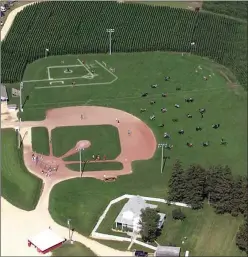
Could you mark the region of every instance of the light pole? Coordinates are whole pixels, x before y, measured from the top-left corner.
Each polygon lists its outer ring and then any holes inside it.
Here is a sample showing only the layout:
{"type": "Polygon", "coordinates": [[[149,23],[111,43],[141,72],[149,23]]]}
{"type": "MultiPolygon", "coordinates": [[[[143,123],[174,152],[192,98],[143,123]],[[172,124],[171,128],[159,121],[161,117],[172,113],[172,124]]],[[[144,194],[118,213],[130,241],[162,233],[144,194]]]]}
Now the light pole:
{"type": "Polygon", "coordinates": [[[83,149],[84,152],[84,148],[80,148],[79,150],[79,154],[80,166],[80,175],[82,176],[81,172],[82,174],[82,158],[81,153],[83,149]]]}
{"type": "Polygon", "coordinates": [[[45,50],[45,57],[46,59],[49,51],[49,50],[47,47],[45,50]]]}
{"type": "Polygon", "coordinates": [[[163,154],[163,150],[167,145],[167,143],[159,143],[158,146],[158,148],[162,148],[161,162],[161,175],[163,171],[163,156],[164,158],[163,154]]]}
{"type": "Polygon", "coordinates": [[[190,56],[192,53],[192,48],[193,50],[195,46],[195,42],[191,42],[190,47],[190,56]]]}
{"type": "Polygon", "coordinates": [[[20,96],[19,94],[20,100],[20,111],[23,112],[22,99],[22,92],[23,86],[23,82],[20,82],[20,96]]]}
{"type": "Polygon", "coordinates": [[[111,56],[112,50],[112,48],[111,50],[112,46],[112,33],[114,33],[114,29],[107,29],[106,32],[109,33],[109,53],[111,56]]]}
{"type": "Polygon", "coordinates": [[[70,225],[71,219],[67,219],[68,228],[69,232],[69,241],[71,241],[70,232],[71,228],[70,225]]]}
{"type": "Polygon", "coordinates": [[[21,144],[21,136],[20,132],[21,122],[21,118],[19,118],[19,122],[18,133],[18,148],[20,148],[21,144]]]}

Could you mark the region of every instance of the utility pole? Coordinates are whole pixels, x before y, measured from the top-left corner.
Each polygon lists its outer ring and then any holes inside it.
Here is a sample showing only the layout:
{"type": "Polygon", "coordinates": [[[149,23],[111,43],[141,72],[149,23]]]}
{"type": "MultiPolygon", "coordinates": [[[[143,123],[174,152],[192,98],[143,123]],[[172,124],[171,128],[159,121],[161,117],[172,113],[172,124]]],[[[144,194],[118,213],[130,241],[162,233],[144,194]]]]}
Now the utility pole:
{"type": "Polygon", "coordinates": [[[107,29],[106,32],[109,33],[109,55],[113,54],[112,53],[112,33],[114,33],[114,29],[107,29]]]}
{"type": "Polygon", "coordinates": [[[165,146],[166,148],[167,144],[165,143],[159,143],[158,146],[158,148],[162,148],[162,150],[161,155],[162,153],[161,158],[161,175],[163,171],[163,156],[164,158],[163,154],[164,155],[163,151],[165,146]]]}
{"type": "Polygon", "coordinates": [[[20,98],[20,107],[19,107],[21,112],[23,112],[22,99],[22,92],[23,86],[23,82],[20,82],[20,96],[19,94],[20,98]]]}

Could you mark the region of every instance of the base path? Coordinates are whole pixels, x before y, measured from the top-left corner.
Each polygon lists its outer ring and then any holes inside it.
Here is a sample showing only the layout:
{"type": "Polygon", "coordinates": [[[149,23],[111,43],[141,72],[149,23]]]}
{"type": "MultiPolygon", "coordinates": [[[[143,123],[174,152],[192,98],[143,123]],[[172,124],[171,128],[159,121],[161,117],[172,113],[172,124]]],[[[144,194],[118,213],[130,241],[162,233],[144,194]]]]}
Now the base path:
{"type": "MultiPolygon", "coordinates": [[[[2,228],[2,233],[5,239],[2,239],[2,255],[7,256],[24,256],[35,256],[40,255],[33,249],[27,247],[27,237],[33,235],[50,226],[58,233],[62,236],[68,238],[68,229],[59,225],[53,221],[48,211],[50,192],[54,185],[64,180],[81,177],[80,172],[71,171],[65,166],[65,162],[61,158],[57,158],[52,155],[48,156],[42,156],[42,160],[60,165],[58,170],[48,177],[41,173],[41,168],[32,159],[31,127],[47,127],[50,136],[51,130],[57,127],[66,126],[103,125],[113,125],[118,129],[121,146],[121,153],[115,160],[123,163],[123,169],[116,171],[95,171],[83,173],[82,177],[91,177],[99,179],[103,179],[105,175],[110,176],[117,176],[131,174],[131,163],[135,160],[144,160],[152,158],[155,152],[157,144],[154,134],[146,124],[136,117],[123,111],[111,108],[94,106],[78,106],[76,107],[67,107],[54,109],[47,111],[45,120],[41,121],[28,122],[22,122],[20,130],[23,142],[23,155],[25,164],[28,170],[43,180],[44,186],[41,197],[35,210],[30,212],[25,212],[14,207],[2,199],[2,228]],[[14,233],[14,230],[19,227],[18,232],[14,233]],[[80,119],[83,113],[84,118],[80,119]],[[127,131],[131,131],[130,136],[127,131]],[[18,217],[13,222],[14,217],[18,217]],[[13,247],[13,245],[18,245],[18,247],[13,247]],[[115,120],[118,119],[119,123],[115,120]]],[[[75,232],[73,235],[73,240],[81,242],[99,256],[131,256],[132,252],[124,252],[115,250],[83,236],[75,232]]],[[[6,121],[2,123],[2,128],[14,128],[19,126],[18,122],[12,121],[13,122],[6,121]]],[[[78,142],[83,143],[89,145],[90,141],[78,142]]],[[[87,140],[87,138],[82,139],[87,140]]]]}

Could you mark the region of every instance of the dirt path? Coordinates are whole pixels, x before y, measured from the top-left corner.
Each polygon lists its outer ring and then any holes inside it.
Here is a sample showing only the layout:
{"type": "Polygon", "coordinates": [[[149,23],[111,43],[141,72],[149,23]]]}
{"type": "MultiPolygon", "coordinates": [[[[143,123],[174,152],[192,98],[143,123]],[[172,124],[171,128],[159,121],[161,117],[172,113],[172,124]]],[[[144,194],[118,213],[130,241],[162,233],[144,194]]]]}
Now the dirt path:
{"type": "MultiPolygon", "coordinates": [[[[62,236],[68,238],[68,229],[59,225],[53,221],[48,211],[50,193],[54,185],[64,180],[75,178],[80,176],[79,172],[69,170],[62,159],[54,157],[53,155],[47,156],[42,156],[44,161],[56,162],[59,166],[58,171],[53,173],[49,178],[41,173],[41,168],[32,159],[31,127],[46,126],[49,131],[49,135],[53,128],[61,126],[69,126],[98,125],[109,124],[114,126],[118,129],[121,146],[121,152],[115,161],[123,162],[123,169],[116,171],[99,171],[85,172],[82,177],[93,177],[99,179],[103,179],[104,175],[111,176],[117,176],[131,174],[131,162],[135,160],[143,160],[151,158],[155,152],[157,143],[155,137],[150,129],[147,125],[137,118],[128,113],[112,108],[89,106],[79,106],[77,107],[68,107],[53,109],[48,111],[45,120],[32,122],[22,122],[21,127],[21,132],[23,143],[23,154],[25,165],[29,171],[42,179],[44,183],[44,188],[38,204],[35,210],[30,212],[26,212],[18,209],[11,205],[1,198],[3,204],[2,213],[2,221],[5,224],[1,227],[4,240],[2,240],[2,255],[9,256],[24,256],[40,256],[34,249],[27,246],[27,238],[50,226],[58,233],[62,236]],[[83,112],[87,118],[80,120],[83,112]],[[116,121],[116,117],[120,122],[119,126],[116,121]],[[128,135],[128,130],[132,131],[131,135],[128,135]],[[18,227],[18,232],[14,233],[14,230],[18,227]],[[18,216],[18,219],[12,220],[18,216]]],[[[73,240],[81,242],[99,256],[131,256],[132,252],[124,252],[113,249],[74,232],[73,240]]],[[[14,128],[18,126],[18,122],[13,121],[8,123],[7,121],[2,123],[2,128],[14,128]]]]}
{"type": "Polygon", "coordinates": [[[25,5],[23,5],[11,11],[8,15],[7,19],[4,24],[1,30],[1,41],[4,40],[4,39],[6,36],[15,18],[15,16],[27,6],[33,4],[34,4],[34,2],[30,2],[32,3],[29,3],[25,5]]]}

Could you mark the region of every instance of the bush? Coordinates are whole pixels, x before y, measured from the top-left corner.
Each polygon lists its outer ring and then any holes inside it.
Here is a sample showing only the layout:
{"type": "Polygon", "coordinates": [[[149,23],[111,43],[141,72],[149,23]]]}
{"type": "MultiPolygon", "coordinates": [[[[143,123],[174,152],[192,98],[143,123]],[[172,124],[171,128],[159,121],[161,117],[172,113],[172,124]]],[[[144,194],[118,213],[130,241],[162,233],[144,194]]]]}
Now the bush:
{"type": "Polygon", "coordinates": [[[186,217],[184,213],[182,212],[180,208],[179,208],[172,210],[172,215],[173,219],[178,220],[184,220],[186,217]]]}

